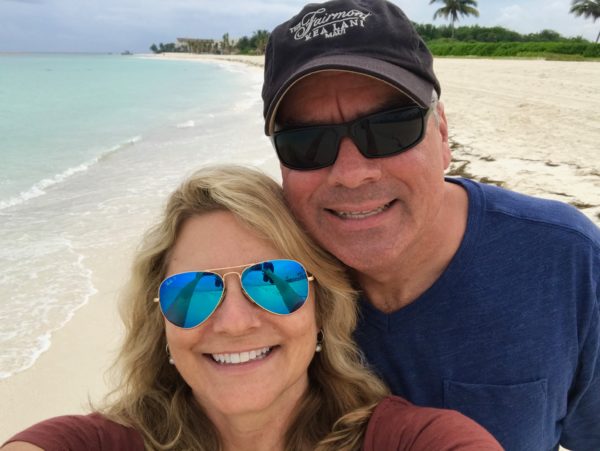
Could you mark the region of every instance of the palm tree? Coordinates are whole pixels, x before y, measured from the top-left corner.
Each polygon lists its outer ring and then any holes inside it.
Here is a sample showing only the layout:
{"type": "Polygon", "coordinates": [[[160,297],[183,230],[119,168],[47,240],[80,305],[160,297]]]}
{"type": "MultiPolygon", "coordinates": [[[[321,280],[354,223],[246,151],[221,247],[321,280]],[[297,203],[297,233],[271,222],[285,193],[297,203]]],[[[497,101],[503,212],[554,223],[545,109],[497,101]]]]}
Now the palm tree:
{"type": "Polygon", "coordinates": [[[251,42],[255,49],[256,54],[263,55],[265,52],[266,47],[270,34],[268,30],[258,30],[254,32],[251,38],[251,42]]]}
{"type": "MultiPolygon", "coordinates": [[[[600,16],[600,0],[573,0],[570,12],[578,17],[583,15],[586,18],[592,17],[594,23],[600,16]]],[[[600,38],[600,33],[599,32],[595,41],[597,44],[600,38]]]]}
{"type": "Polygon", "coordinates": [[[222,52],[225,54],[230,54],[231,52],[231,42],[229,37],[229,33],[225,33],[222,38],[222,52]]]}
{"type": "Polygon", "coordinates": [[[472,15],[479,18],[479,13],[477,9],[477,1],[473,0],[430,0],[430,5],[439,2],[446,4],[436,11],[433,17],[434,21],[439,16],[446,18],[450,17],[451,23],[452,37],[454,37],[454,24],[458,19],[458,15],[465,16],[472,15]]]}

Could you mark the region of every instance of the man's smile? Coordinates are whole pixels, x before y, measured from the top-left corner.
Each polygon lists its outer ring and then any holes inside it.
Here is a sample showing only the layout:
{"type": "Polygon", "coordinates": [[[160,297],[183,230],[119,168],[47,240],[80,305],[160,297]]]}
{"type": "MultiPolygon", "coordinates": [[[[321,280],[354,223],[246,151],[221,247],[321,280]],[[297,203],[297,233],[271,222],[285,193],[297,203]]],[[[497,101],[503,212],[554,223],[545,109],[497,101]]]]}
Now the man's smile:
{"type": "Polygon", "coordinates": [[[395,200],[375,208],[367,210],[362,210],[346,211],[331,209],[326,209],[327,211],[340,218],[345,219],[363,219],[372,216],[376,215],[388,209],[395,201],[395,200]]]}

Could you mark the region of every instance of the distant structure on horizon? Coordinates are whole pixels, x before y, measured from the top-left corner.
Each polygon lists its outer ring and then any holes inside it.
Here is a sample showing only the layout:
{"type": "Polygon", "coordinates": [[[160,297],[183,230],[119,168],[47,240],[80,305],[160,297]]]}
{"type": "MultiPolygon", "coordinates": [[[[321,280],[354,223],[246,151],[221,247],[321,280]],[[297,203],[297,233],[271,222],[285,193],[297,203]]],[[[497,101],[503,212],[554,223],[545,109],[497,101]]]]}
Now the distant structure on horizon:
{"type": "Polygon", "coordinates": [[[235,45],[235,40],[229,40],[225,42],[221,40],[190,38],[177,38],[176,47],[180,51],[190,53],[209,53],[216,54],[231,53],[231,51],[235,45]]]}

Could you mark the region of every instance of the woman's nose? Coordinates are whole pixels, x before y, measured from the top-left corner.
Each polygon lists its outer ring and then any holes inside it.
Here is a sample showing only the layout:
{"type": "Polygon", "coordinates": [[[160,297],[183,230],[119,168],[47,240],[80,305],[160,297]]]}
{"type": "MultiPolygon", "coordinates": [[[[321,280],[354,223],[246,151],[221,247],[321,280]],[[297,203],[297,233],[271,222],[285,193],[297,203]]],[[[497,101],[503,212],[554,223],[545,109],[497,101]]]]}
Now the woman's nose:
{"type": "Polygon", "coordinates": [[[260,318],[263,311],[246,297],[242,289],[239,275],[235,274],[227,274],[225,282],[225,293],[220,305],[213,315],[212,321],[212,325],[215,332],[238,336],[243,335],[254,329],[260,327],[261,323],[260,318]]]}

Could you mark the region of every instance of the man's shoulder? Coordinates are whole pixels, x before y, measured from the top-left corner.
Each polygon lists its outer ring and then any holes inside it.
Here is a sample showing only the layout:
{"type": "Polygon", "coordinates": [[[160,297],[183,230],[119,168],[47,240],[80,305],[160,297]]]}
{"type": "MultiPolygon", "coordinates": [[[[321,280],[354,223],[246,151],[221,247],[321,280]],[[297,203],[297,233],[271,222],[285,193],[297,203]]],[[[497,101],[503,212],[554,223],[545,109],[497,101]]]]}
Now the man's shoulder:
{"type": "Polygon", "coordinates": [[[468,191],[470,199],[470,207],[478,208],[486,215],[492,216],[494,224],[498,225],[500,220],[513,224],[518,223],[520,227],[529,227],[541,233],[541,229],[552,230],[557,234],[578,235],[587,241],[591,241],[595,247],[600,247],[600,229],[586,216],[573,206],[563,202],[531,196],[496,186],[465,179],[458,179],[457,182],[468,191]]]}

